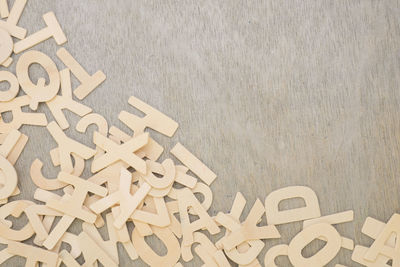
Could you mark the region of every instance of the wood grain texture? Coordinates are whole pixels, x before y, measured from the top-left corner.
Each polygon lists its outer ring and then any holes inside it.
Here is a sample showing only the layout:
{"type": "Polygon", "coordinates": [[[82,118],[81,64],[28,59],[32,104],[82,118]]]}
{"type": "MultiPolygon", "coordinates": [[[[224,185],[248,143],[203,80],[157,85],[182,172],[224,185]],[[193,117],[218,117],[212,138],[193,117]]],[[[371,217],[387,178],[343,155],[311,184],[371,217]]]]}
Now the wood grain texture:
{"type": "MultiPolygon", "coordinates": [[[[28,35],[44,27],[42,15],[49,11],[54,11],[68,39],[65,46],[90,74],[102,69],[108,79],[82,102],[107,119],[109,124],[128,130],[116,119],[121,110],[133,111],[126,101],[133,95],[164,112],[181,124],[172,140],[155,132],[151,135],[169,150],[178,140],[219,176],[212,186],[215,198],[210,213],[229,210],[237,191],[241,191],[248,199],[247,213],[257,197],[264,201],[267,194],[278,188],[290,185],[306,185],[312,187],[319,197],[322,216],[350,209],[355,209],[355,222],[337,226],[341,234],[355,239],[356,244],[369,245],[372,241],[361,234],[361,227],[367,215],[386,222],[393,212],[400,212],[400,89],[400,5],[398,0],[373,1],[369,0],[340,1],[305,0],[283,1],[225,1],[117,0],[79,1],[29,0],[19,25],[28,29],[28,35]]],[[[44,175],[54,177],[58,171],[52,168],[48,151],[57,145],[44,127],[25,126],[20,130],[31,138],[16,167],[22,194],[11,199],[32,198],[35,187],[29,176],[29,166],[37,156],[44,162],[44,175]]],[[[301,222],[278,227],[284,237],[279,241],[268,242],[260,257],[261,263],[267,249],[278,243],[287,243],[301,228],[301,222]]],[[[71,125],[66,134],[86,144],[90,142],[93,128],[89,127],[87,136],[74,131],[78,116],[65,112],[71,125]]],[[[57,47],[53,39],[34,47],[52,57],[61,70],[63,65],[55,55],[57,47]]],[[[361,266],[350,262],[351,252],[342,250],[329,267],[339,263],[351,266],[361,266]]],[[[127,254],[120,251],[122,267],[132,264],[127,254]]],[[[31,70],[33,81],[45,73],[34,66],[31,70]]],[[[14,258],[7,262],[8,266],[21,266],[23,258],[14,258]]],[[[48,108],[41,105],[37,111],[45,112],[49,120],[53,120],[48,108]]],[[[278,259],[282,266],[288,266],[287,258],[278,259]]],[[[72,231],[78,234],[81,225],[74,224],[72,231]]],[[[194,263],[188,266],[200,266],[200,260],[196,256],[194,263]]],[[[89,169],[87,165],[83,177],[89,177],[89,169]]],[[[16,55],[10,69],[15,70],[16,55]]],[[[73,79],[73,89],[78,85],[73,79]]]]}

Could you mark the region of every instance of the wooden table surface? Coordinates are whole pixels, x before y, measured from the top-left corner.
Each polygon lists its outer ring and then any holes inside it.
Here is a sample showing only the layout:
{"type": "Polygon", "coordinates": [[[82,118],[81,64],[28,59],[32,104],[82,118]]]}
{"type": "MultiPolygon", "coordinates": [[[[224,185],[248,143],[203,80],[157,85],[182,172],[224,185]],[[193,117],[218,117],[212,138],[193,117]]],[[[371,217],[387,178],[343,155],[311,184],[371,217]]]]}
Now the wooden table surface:
{"type": "MultiPolygon", "coordinates": [[[[29,0],[19,24],[27,28],[29,34],[44,27],[42,15],[49,11],[54,11],[68,38],[66,49],[91,73],[102,69],[107,76],[107,81],[83,101],[108,120],[109,125],[115,125],[127,130],[117,118],[120,110],[135,111],[126,103],[129,96],[134,95],[175,119],[181,126],[171,139],[151,131],[152,136],[169,150],[178,140],[209,166],[219,176],[212,186],[214,200],[210,213],[214,215],[219,211],[228,212],[237,191],[243,192],[248,201],[247,213],[257,197],[263,201],[271,191],[290,185],[307,185],[318,194],[322,215],[353,209],[355,213],[355,221],[336,227],[341,234],[354,239],[356,244],[371,245],[371,240],[361,234],[361,226],[368,215],[386,222],[394,212],[400,212],[400,107],[400,4],[398,0],[376,1],[364,0],[344,1],[299,0],[291,1],[217,1],[213,0],[193,1],[150,0],[146,1],[67,0],[29,0]]],[[[59,169],[52,167],[48,151],[57,145],[44,127],[23,126],[20,130],[31,137],[16,167],[22,194],[14,199],[32,198],[35,187],[29,176],[30,165],[36,157],[45,162],[43,173],[53,178],[59,169]]],[[[266,250],[275,244],[288,242],[302,228],[299,222],[278,227],[283,237],[277,241],[268,241],[259,258],[262,263],[266,250]]],[[[75,127],[78,117],[66,111],[71,124],[66,134],[89,144],[94,126],[86,136],[76,132],[75,127]]],[[[53,39],[34,47],[52,57],[61,70],[62,64],[55,55],[58,48],[53,39]]],[[[351,262],[351,252],[343,249],[329,266],[340,263],[350,266],[361,266],[351,262]]],[[[133,266],[127,255],[121,250],[121,266],[133,266]]],[[[22,258],[14,258],[3,266],[22,266],[22,258]]],[[[31,71],[34,80],[42,76],[44,71],[34,66],[31,71]]],[[[46,106],[40,106],[39,110],[47,113],[49,122],[53,120],[46,106]]],[[[283,266],[290,266],[286,257],[277,260],[283,266]]],[[[200,266],[201,261],[197,258],[189,266],[200,266]]],[[[70,231],[79,232],[80,224],[75,224],[70,231]]],[[[83,177],[90,176],[88,164],[83,177]]],[[[285,203],[288,208],[299,203],[285,203]]],[[[315,251],[318,243],[307,252],[315,251]]],[[[139,260],[135,264],[142,266],[143,262],[139,260]]],[[[11,69],[15,70],[16,57],[11,69]]]]}

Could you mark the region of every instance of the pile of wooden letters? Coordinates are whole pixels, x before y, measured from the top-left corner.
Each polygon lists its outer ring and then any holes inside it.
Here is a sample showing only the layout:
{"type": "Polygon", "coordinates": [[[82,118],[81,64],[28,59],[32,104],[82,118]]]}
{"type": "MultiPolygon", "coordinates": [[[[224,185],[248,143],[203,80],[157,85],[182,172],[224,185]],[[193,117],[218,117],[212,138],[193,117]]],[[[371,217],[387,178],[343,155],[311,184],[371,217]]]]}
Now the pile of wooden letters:
{"type": "Polygon", "coordinates": [[[133,261],[140,258],[150,266],[179,266],[193,259],[192,249],[207,266],[275,266],[277,256],[287,256],[293,266],[313,267],[326,265],[332,261],[341,249],[352,250],[352,260],[366,266],[400,266],[400,232],[400,215],[395,213],[386,224],[370,217],[365,222],[361,232],[375,240],[370,247],[354,246],[353,240],[341,235],[334,225],[353,221],[352,210],[321,216],[317,195],[309,187],[295,186],[279,189],[269,194],[263,203],[257,198],[245,220],[239,220],[247,201],[241,193],[237,193],[230,211],[211,216],[208,212],[212,204],[213,196],[210,186],[218,176],[179,142],[170,151],[170,158],[160,161],[164,148],[145,131],[147,127],[171,138],[178,128],[177,122],[133,96],[128,100],[130,105],[144,113],[143,118],[122,110],[117,117],[133,132],[127,133],[114,126],[109,127],[106,119],[78,101],[85,98],[107,78],[102,70],[90,75],[64,47],[59,48],[56,55],[66,67],[60,70],[49,56],[33,48],[38,44],[52,38],[61,47],[67,39],[53,12],[42,15],[46,27],[30,35],[17,24],[26,4],[26,0],[15,0],[10,9],[6,0],[0,0],[0,82],[9,82],[9,89],[0,93],[0,113],[12,112],[11,122],[0,120],[0,242],[7,245],[0,253],[0,262],[6,265],[9,258],[19,256],[26,258],[26,266],[38,266],[39,262],[48,267],[64,264],[70,267],[81,266],[76,259],[82,255],[84,266],[97,266],[98,262],[105,266],[119,266],[118,242],[133,261]],[[43,164],[38,158],[29,166],[31,179],[37,187],[33,200],[7,200],[19,194],[17,171],[14,167],[29,138],[17,130],[23,125],[45,126],[58,146],[49,152],[53,166],[61,168],[57,178],[45,178],[41,171],[43,164]],[[289,243],[270,247],[261,263],[258,256],[268,240],[281,238],[276,225],[303,221],[303,228],[289,243]],[[70,126],[63,112],[65,108],[81,117],[75,130],[84,134],[88,126],[97,125],[92,138],[95,148],[72,139],[63,131],[70,126]],[[166,255],[159,255],[146,243],[145,236],[156,235],[167,249],[166,255]],[[301,250],[315,239],[325,240],[326,245],[310,257],[304,257],[301,250]],[[37,63],[46,70],[49,79],[41,78],[35,83],[29,77],[29,66],[37,63]],[[302,197],[305,207],[279,211],[280,201],[302,197]],[[20,218],[23,213],[29,220],[21,229],[13,229],[10,217],[20,218]],[[53,115],[50,123],[44,113],[35,112],[39,104],[47,106],[53,115]],[[90,158],[92,176],[86,179],[80,177],[90,158]],[[74,223],[82,223],[82,233],[74,234],[67,230],[74,223]],[[15,74],[6,69],[13,63],[13,54],[21,54],[17,61],[15,74]],[[104,240],[97,229],[105,226],[110,239],[104,240]],[[72,90],[71,74],[78,79],[81,84],[72,90]],[[225,235],[214,243],[214,235],[224,231],[225,235]],[[70,245],[70,249],[60,249],[63,242],[70,245]],[[267,223],[259,224],[265,213],[267,223]],[[33,245],[23,242],[33,237],[33,245]],[[135,226],[130,234],[128,224],[135,226]],[[195,194],[202,194],[202,202],[195,194]]]}

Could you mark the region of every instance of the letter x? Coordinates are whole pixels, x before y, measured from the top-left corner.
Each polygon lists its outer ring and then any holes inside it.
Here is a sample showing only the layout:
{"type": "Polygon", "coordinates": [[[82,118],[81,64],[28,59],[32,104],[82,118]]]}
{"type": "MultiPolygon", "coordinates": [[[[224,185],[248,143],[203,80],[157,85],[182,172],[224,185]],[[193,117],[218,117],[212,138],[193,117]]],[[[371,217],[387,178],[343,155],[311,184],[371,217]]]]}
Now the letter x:
{"type": "Polygon", "coordinates": [[[92,172],[94,173],[102,169],[119,160],[121,160],[137,170],[139,172],[146,175],[146,165],[145,161],[133,153],[148,143],[149,138],[149,134],[145,133],[131,139],[123,144],[119,145],[97,132],[94,132],[93,138],[93,142],[102,149],[106,151],[107,153],[93,160],[92,167],[92,172]]]}

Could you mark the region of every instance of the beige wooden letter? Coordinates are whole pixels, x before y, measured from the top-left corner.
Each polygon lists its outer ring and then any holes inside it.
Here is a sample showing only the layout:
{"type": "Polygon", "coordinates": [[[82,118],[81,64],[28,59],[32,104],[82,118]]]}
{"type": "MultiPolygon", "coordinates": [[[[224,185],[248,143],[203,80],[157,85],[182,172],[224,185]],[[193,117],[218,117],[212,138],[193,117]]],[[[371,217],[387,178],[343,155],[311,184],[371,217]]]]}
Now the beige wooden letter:
{"type": "Polygon", "coordinates": [[[35,50],[31,50],[21,55],[17,63],[16,68],[16,73],[20,84],[22,89],[25,93],[31,97],[30,106],[31,109],[36,110],[39,102],[45,102],[51,100],[57,93],[59,89],[60,85],[60,76],[57,67],[50,57],[43,53],[35,50]],[[48,85],[45,85],[45,78],[39,78],[37,85],[32,82],[29,76],[29,68],[32,63],[36,63],[42,66],[46,71],[49,77],[49,81],[48,85]]]}
{"type": "Polygon", "coordinates": [[[210,170],[209,168],[190,152],[182,145],[182,144],[178,143],[171,149],[170,153],[172,154],[179,160],[194,173],[202,180],[208,185],[210,185],[216,178],[217,177],[215,173],[210,170]]]}
{"type": "Polygon", "coordinates": [[[125,143],[120,145],[116,144],[112,141],[106,137],[95,131],[93,137],[93,142],[102,149],[107,152],[105,154],[93,160],[92,167],[92,172],[96,172],[119,160],[121,160],[134,168],[141,173],[145,174],[147,171],[146,162],[133,153],[148,143],[149,134],[145,133],[134,138],[125,143]]]}
{"type": "Polygon", "coordinates": [[[67,42],[67,39],[53,12],[49,12],[45,14],[44,13],[43,18],[47,26],[47,27],[42,29],[35,33],[18,42],[14,46],[14,52],[17,54],[26,50],[52,37],[53,37],[58,45],[62,45],[67,42]]]}
{"type": "Polygon", "coordinates": [[[307,187],[303,186],[289,186],[291,187],[282,188],[275,191],[271,193],[267,196],[265,201],[265,205],[267,220],[268,224],[272,224],[276,225],[315,218],[321,216],[320,211],[318,199],[314,191],[307,187]],[[279,211],[279,204],[282,200],[293,199],[296,198],[303,198],[306,204],[305,207],[281,211],[279,211]]]}
{"type": "Polygon", "coordinates": [[[288,252],[289,259],[291,263],[295,266],[299,266],[308,267],[308,266],[319,267],[325,266],[327,264],[336,256],[339,251],[341,247],[341,238],[339,234],[335,228],[329,224],[322,223],[312,225],[306,228],[292,239],[289,245],[288,252]],[[302,251],[305,246],[315,239],[322,236],[326,241],[326,245],[319,251],[311,257],[306,258],[302,255],[302,251]]]}
{"type": "Polygon", "coordinates": [[[65,48],[61,48],[57,51],[57,55],[60,59],[71,71],[82,84],[76,88],[73,93],[80,100],[82,100],[104,81],[106,78],[105,74],[101,71],[97,71],[94,75],[90,76],[86,71],[72,56],[65,48]]]}
{"type": "Polygon", "coordinates": [[[47,190],[56,190],[64,187],[68,184],[62,182],[57,179],[49,179],[43,176],[41,170],[43,166],[43,164],[39,159],[35,159],[32,164],[30,170],[30,174],[31,178],[35,185],[42,189],[47,190]]]}
{"type": "Polygon", "coordinates": [[[393,261],[392,266],[396,267],[400,267],[400,214],[394,214],[390,219],[383,230],[368,250],[364,257],[367,261],[375,261],[379,254],[381,254],[392,259],[393,261]],[[396,236],[396,241],[394,246],[388,246],[387,241],[391,238],[394,233],[396,236]]]}
{"type": "Polygon", "coordinates": [[[178,127],[178,123],[159,111],[135,97],[131,96],[128,101],[129,104],[146,114],[143,118],[137,116],[124,111],[119,114],[118,118],[129,127],[133,131],[135,136],[142,134],[147,127],[159,132],[169,137],[172,137],[178,127]]]}

